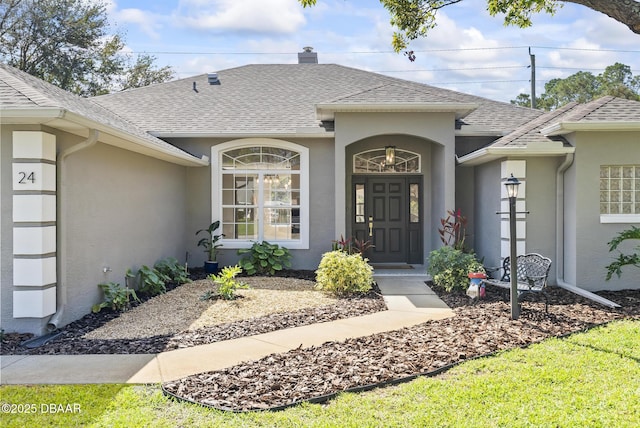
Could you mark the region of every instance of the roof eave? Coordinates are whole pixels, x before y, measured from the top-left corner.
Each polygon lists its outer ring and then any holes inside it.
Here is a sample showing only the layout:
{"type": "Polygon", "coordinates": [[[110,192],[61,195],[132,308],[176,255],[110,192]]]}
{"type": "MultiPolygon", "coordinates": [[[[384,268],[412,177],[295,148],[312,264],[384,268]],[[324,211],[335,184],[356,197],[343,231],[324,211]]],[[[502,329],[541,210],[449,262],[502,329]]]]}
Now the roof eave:
{"type": "Polygon", "coordinates": [[[5,124],[23,124],[27,123],[32,124],[43,124],[63,117],[65,113],[65,109],[58,107],[46,107],[30,108],[10,107],[8,108],[3,106],[0,110],[0,123],[5,124]]]}
{"type": "Polygon", "coordinates": [[[107,144],[179,165],[188,166],[209,166],[209,159],[200,159],[176,148],[176,151],[154,145],[150,142],[137,136],[102,123],[87,118],[62,108],[54,107],[50,108],[2,108],[0,116],[2,124],[35,124],[46,125],[79,135],[86,136],[89,129],[95,129],[101,131],[101,141],[107,144]]]}
{"type": "Polygon", "coordinates": [[[163,139],[180,138],[222,138],[226,139],[259,138],[271,138],[275,139],[298,138],[334,138],[336,134],[332,131],[322,132],[315,132],[295,131],[293,132],[250,132],[238,133],[220,132],[221,133],[212,132],[150,132],[150,135],[163,139]]]}
{"type": "Polygon", "coordinates": [[[320,103],[315,105],[316,111],[316,118],[319,120],[334,120],[336,113],[341,113],[345,112],[354,113],[363,113],[380,112],[384,113],[409,112],[430,113],[447,112],[456,114],[456,119],[466,116],[480,106],[475,103],[352,103],[320,103]]]}
{"type": "Polygon", "coordinates": [[[563,135],[578,131],[640,131],[640,121],[580,121],[578,122],[563,122],[555,123],[540,130],[541,134],[548,136],[554,136],[563,135]]]}
{"type": "Polygon", "coordinates": [[[550,147],[545,144],[534,144],[533,147],[528,146],[518,147],[488,147],[480,149],[458,158],[459,164],[463,166],[474,166],[486,163],[495,160],[507,157],[521,157],[560,156],[575,152],[575,147],[550,147]]]}

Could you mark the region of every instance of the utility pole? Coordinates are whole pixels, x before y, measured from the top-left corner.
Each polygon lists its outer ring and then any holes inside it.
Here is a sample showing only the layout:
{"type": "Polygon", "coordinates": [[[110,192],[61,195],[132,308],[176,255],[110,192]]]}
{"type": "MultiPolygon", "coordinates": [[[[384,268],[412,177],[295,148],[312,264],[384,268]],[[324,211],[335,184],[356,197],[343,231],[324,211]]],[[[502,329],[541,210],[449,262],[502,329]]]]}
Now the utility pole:
{"type": "Polygon", "coordinates": [[[536,109],[536,93],[535,88],[536,84],[535,75],[535,55],[531,54],[531,48],[529,47],[530,64],[531,70],[531,107],[532,109],[536,109]]]}

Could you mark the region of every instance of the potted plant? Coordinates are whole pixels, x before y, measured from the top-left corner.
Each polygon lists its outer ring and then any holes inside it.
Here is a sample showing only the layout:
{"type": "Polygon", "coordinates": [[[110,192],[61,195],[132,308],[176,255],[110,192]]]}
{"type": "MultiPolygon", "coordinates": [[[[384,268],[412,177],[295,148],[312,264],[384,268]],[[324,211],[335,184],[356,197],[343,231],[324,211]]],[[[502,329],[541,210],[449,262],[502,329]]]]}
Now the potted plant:
{"type": "Polygon", "coordinates": [[[203,247],[208,256],[208,260],[204,264],[205,273],[214,274],[218,272],[218,265],[217,256],[218,248],[222,246],[222,244],[217,242],[224,237],[224,234],[213,234],[220,226],[220,221],[216,221],[211,223],[207,229],[203,229],[196,231],[196,236],[202,232],[206,232],[209,235],[199,240],[197,245],[203,247]]]}

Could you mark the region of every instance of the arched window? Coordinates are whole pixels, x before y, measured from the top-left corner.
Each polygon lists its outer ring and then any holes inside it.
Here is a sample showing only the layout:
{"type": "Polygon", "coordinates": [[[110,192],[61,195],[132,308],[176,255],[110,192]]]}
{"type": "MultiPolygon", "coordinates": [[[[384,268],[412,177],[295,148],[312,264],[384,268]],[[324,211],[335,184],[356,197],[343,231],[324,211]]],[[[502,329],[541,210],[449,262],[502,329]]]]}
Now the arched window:
{"type": "Polygon", "coordinates": [[[417,173],[421,172],[421,159],[419,154],[404,150],[398,149],[394,149],[395,153],[394,160],[394,165],[387,164],[387,153],[385,148],[379,148],[365,151],[358,153],[353,156],[353,173],[417,173]]]}
{"type": "Polygon", "coordinates": [[[258,144],[247,146],[245,141],[243,146],[233,145],[228,149],[218,148],[218,182],[214,192],[214,201],[218,200],[225,245],[237,243],[239,248],[252,241],[266,241],[279,243],[290,248],[306,248],[308,244],[308,182],[306,169],[308,153],[306,148],[277,140],[265,140],[258,144]]]}

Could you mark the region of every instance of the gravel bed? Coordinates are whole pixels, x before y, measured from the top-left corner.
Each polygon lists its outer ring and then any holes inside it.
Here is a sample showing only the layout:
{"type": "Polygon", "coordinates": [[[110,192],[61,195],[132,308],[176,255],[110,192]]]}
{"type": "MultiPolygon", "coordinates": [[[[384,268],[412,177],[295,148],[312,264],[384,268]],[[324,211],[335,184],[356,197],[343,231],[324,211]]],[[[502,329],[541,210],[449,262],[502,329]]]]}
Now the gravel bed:
{"type": "Polygon", "coordinates": [[[337,342],[328,342],[320,346],[294,350],[284,353],[271,355],[257,361],[243,363],[223,370],[198,374],[163,384],[164,392],[207,406],[236,411],[257,410],[287,406],[301,401],[334,394],[341,391],[388,382],[432,371],[469,359],[502,350],[525,346],[552,336],[560,336],[579,331],[616,319],[627,318],[640,319],[640,290],[599,293],[623,306],[619,309],[609,309],[561,289],[550,290],[549,314],[544,312],[544,302],[526,301],[519,320],[510,320],[510,306],[497,291],[489,289],[485,300],[471,305],[468,297],[462,295],[440,294],[444,301],[455,310],[456,316],[448,319],[432,321],[405,329],[337,342]]]}
{"type": "Polygon", "coordinates": [[[58,337],[42,346],[30,349],[21,344],[32,335],[6,334],[2,342],[1,355],[67,354],[139,354],[156,353],[264,333],[281,329],[347,318],[382,311],[387,309],[380,294],[375,290],[364,296],[336,299],[313,289],[314,283],[309,280],[311,273],[305,271],[285,273],[278,277],[245,277],[241,279],[251,285],[251,290],[237,290],[240,298],[234,301],[212,300],[201,301],[200,297],[213,285],[196,272],[195,282],[171,288],[167,293],[150,299],[123,313],[116,313],[105,310],[97,314],[89,314],[61,329],[58,337]]]}

